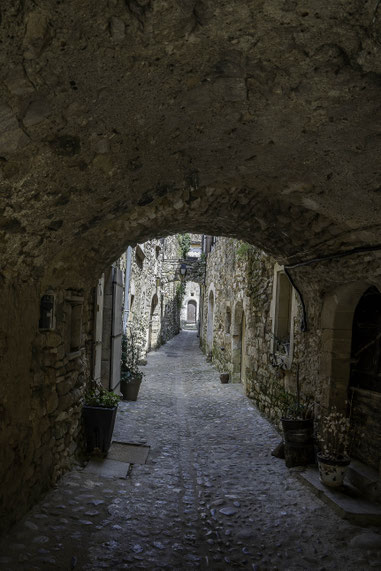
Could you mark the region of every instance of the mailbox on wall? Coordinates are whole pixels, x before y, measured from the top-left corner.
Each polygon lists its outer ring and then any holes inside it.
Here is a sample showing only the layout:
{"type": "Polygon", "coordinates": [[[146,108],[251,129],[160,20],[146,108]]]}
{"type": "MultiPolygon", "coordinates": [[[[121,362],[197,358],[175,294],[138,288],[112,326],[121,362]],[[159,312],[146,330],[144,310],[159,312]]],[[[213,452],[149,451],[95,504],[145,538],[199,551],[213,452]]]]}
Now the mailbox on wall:
{"type": "Polygon", "coordinates": [[[46,294],[42,296],[40,304],[40,310],[39,329],[50,330],[54,329],[55,325],[54,320],[55,322],[55,296],[52,294],[46,294]]]}

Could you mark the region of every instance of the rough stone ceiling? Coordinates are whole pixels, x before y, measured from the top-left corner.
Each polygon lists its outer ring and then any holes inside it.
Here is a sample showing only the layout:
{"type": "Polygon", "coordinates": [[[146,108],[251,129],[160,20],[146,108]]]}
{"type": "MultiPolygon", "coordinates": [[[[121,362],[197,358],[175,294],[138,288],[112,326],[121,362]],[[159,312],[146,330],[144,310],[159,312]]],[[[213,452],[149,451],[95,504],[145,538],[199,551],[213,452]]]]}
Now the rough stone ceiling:
{"type": "Polygon", "coordinates": [[[285,261],[379,242],[381,219],[380,136],[381,11],[376,0],[273,0],[269,1],[231,0],[64,0],[3,0],[0,9],[0,238],[1,272],[6,279],[18,275],[54,281],[99,275],[106,263],[116,258],[127,243],[184,230],[236,236],[254,243],[285,261]]]}

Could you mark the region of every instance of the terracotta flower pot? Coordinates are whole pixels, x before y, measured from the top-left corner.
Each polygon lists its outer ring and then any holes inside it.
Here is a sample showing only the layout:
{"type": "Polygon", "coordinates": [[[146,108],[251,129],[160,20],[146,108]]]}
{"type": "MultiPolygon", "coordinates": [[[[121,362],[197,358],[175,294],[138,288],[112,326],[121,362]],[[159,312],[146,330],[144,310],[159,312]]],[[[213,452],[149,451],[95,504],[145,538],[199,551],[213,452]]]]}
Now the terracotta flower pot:
{"type": "Polygon", "coordinates": [[[339,487],[343,485],[346,470],[350,463],[350,458],[336,459],[332,459],[324,457],[325,456],[318,452],[317,456],[319,472],[320,476],[320,480],[325,486],[332,487],[339,487]]]}

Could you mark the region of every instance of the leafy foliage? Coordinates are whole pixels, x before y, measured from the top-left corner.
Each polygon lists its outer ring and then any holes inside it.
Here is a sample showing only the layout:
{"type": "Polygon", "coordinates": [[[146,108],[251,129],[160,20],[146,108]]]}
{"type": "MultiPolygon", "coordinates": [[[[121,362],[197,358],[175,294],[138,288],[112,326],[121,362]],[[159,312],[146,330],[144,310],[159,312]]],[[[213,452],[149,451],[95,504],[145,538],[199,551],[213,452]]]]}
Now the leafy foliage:
{"type": "Polygon", "coordinates": [[[280,379],[277,377],[268,380],[267,382],[261,382],[259,385],[260,391],[267,399],[273,409],[279,410],[282,418],[286,418],[292,420],[305,420],[313,417],[315,401],[313,397],[309,395],[301,397],[299,391],[295,395],[285,389],[283,384],[280,379]]]}
{"type": "Polygon", "coordinates": [[[131,324],[128,329],[127,334],[123,335],[122,340],[121,369],[121,381],[130,382],[137,379],[142,379],[144,375],[142,371],[139,368],[139,363],[141,351],[144,341],[144,333],[145,331],[143,327],[136,324],[131,324]]]}
{"type": "Polygon", "coordinates": [[[178,308],[181,308],[182,303],[184,295],[185,295],[185,284],[182,282],[181,282],[177,284],[176,289],[176,295],[178,308]]]}
{"type": "Polygon", "coordinates": [[[241,258],[245,257],[248,253],[251,245],[245,242],[241,242],[237,250],[237,255],[240,259],[241,258]]]}
{"type": "Polygon", "coordinates": [[[89,406],[99,407],[106,408],[111,408],[116,407],[120,399],[118,395],[112,392],[107,390],[103,387],[100,386],[90,391],[85,394],[85,404],[89,406]]]}
{"type": "Polygon", "coordinates": [[[335,459],[341,459],[349,456],[350,440],[350,418],[341,413],[334,406],[327,414],[326,414],[320,418],[316,434],[320,450],[324,457],[334,460],[335,459]]]}
{"type": "Polygon", "coordinates": [[[186,258],[187,255],[190,249],[191,243],[191,239],[190,235],[186,233],[187,234],[179,234],[178,237],[179,246],[180,250],[180,254],[182,258],[186,258]]]}
{"type": "Polygon", "coordinates": [[[353,393],[352,398],[346,403],[347,407],[346,415],[333,406],[327,411],[320,412],[317,417],[316,421],[316,438],[321,454],[326,458],[333,460],[349,459],[353,446],[359,446],[364,436],[362,429],[362,425],[354,422],[353,415],[353,393]]]}

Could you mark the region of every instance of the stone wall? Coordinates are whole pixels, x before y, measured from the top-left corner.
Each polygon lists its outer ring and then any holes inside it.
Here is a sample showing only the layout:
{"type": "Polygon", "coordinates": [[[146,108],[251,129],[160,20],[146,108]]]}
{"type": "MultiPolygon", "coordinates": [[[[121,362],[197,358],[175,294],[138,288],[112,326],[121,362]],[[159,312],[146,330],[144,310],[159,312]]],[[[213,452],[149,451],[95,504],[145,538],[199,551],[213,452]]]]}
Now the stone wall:
{"type": "MultiPolygon", "coordinates": [[[[280,266],[265,253],[245,243],[225,238],[219,238],[207,258],[206,281],[203,300],[202,347],[220,370],[229,372],[233,382],[242,382],[248,395],[268,417],[277,423],[284,410],[283,389],[295,396],[298,384],[302,399],[314,400],[317,417],[333,405],[345,412],[347,408],[351,351],[352,322],[355,309],[362,294],[372,283],[380,289],[380,269],[376,259],[368,254],[331,260],[322,260],[290,270],[293,280],[302,294],[306,309],[307,331],[302,329],[303,313],[299,295],[293,290],[290,328],[291,341],[287,358],[278,352],[274,332],[276,297],[275,281],[280,266]],[[214,306],[213,335],[210,335],[210,316],[214,306]]],[[[355,389],[352,405],[352,422],[357,428],[352,454],[378,470],[381,459],[379,449],[381,429],[381,415],[379,411],[380,393],[355,389]]]]}
{"type": "MultiPolygon", "coordinates": [[[[40,293],[37,287],[7,292],[11,305],[2,307],[3,330],[1,344],[14,352],[14,360],[5,381],[0,384],[0,529],[5,528],[23,514],[28,507],[64,473],[83,452],[83,441],[81,417],[83,396],[92,378],[94,350],[94,312],[95,290],[49,288],[40,293]],[[39,329],[41,293],[54,296],[52,330],[39,329]],[[30,363],[17,359],[18,351],[23,350],[25,330],[34,338],[30,363]],[[21,311],[15,324],[15,308],[21,311]],[[18,339],[12,335],[17,324],[18,339]]],[[[136,255],[137,247],[133,250],[132,284],[134,283],[135,298],[129,319],[142,321],[147,333],[147,344],[144,349],[148,350],[148,334],[152,323],[152,350],[179,332],[181,296],[178,266],[179,255],[177,237],[173,236],[162,240],[153,240],[144,244],[145,257],[141,262],[136,255]],[[157,322],[151,320],[150,311],[152,299],[156,294],[158,299],[157,322]]]]}
{"type": "Polygon", "coordinates": [[[128,324],[138,324],[144,330],[145,342],[142,348],[142,360],[147,351],[157,348],[179,332],[180,324],[179,312],[180,304],[179,249],[177,236],[172,236],[167,238],[152,240],[136,246],[132,251],[132,263],[128,297],[128,324]]]}
{"type": "Polygon", "coordinates": [[[321,296],[317,290],[318,276],[308,282],[308,287],[303,288],[308,306],[309,329],[305,332],[301,331],[302,312],[298,296],[293,291],[293,301],[292,320],[293,340],[290,359],[285,363],[274,357],[274,271],[277,267],[275,260],[268,256],[263,252],[245,243],[225,238],[219,238],[208,257],[203,309],[202,347],[206,353],[210,353],[219,370],[229,372],[233,381],[242,381],[248,394],[270,418],[278,419],[282,412],[275,394],[279,386],[295,394],[298,376],[302,394],[313,397],[318,403],[322,400],[323,386],[319,379],[320,368],[321,330],[319,321],[321,308],[321,296]],[[213,342],[211,347],[208,343],[208,312],[209,298],[212,294],[214,298],[214,309],[213,342]],[[242,335],[241,331],[243,316],[245,320],[245,349],[242,362],[242,335]]]}
{"type": "Polygon", "coordinates": [[[10,336],[6,342],[14,344],[14,366],[6,382],[1,383],[0,396],[1,424],[0,441],[0,529],[4,528],[17,518],[70,467],[82,450],[81,423],[81,404],[87,381],[90,377],[87,353],[91,353],[91,344],[93,293],[80,290],[58,290],[50,289],[49,293],[54,296],[54,324],[52,330],[40,329],[39,317],[40,297],[37,292],[24,292],[19,300],[25,304],[23,315],[25,321],[19,323],[21,337],[19,342],[10,336]],[[29,329],[35,330],[31,361],[22,365],[26,369],[23,374],[17,356],[22,347],[22,333],[29,329]]]}

